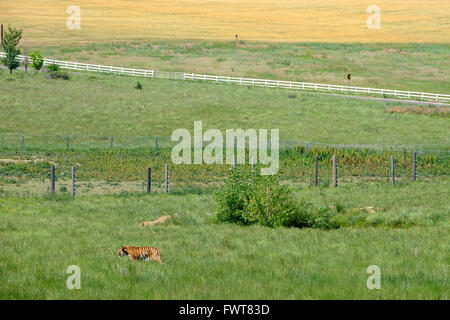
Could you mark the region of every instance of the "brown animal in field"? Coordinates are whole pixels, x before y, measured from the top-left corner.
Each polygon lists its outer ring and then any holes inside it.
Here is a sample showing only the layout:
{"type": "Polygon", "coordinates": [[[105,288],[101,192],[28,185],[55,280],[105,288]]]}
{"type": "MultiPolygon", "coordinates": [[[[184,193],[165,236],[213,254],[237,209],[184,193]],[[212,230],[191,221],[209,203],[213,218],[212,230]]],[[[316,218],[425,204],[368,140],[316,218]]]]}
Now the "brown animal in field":
{"type": "Polygon", "coordinates": [[[142,259],[147,260],[151,260],[150,259],[156,262],[161,264],[162,263],[161,259],[161,255],[160,251],[156,247],[148,246],[141,247],[129,246],[123,246],[118,250],[117,255],[120,257],[125,255],[131,257],[129,258],[133,261],[141,260],[142,259]]]}
{"type": "Polygon", "coordinates": [[[145,226],[152,226],[157,224],[161,224],[166,222],[171,219],[171,216],[169,216],[165,215],[167,216],[162,216],[157,219],[153,221],[142,222],[140,225],[144,227],[145,226]]]}

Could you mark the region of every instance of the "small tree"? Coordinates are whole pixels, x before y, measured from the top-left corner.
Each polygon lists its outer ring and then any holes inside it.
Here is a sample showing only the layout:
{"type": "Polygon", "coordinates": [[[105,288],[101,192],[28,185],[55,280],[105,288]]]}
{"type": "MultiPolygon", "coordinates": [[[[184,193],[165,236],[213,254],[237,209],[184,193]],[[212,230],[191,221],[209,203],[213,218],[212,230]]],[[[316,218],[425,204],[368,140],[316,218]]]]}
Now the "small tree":
{"type": "Polygon", "coordinates": [[[21,62],[17,60],[17,56],[20,55],[20,51],[17,47],[22,37],[22,29],[16,29],[9,25],[5,33],[3,42],[2,46],[7,56],[1,59],[1,60],[4,65],[7,66],[10,71],[10,74],[12,74],[12,70],[17,69],[21,62]]]}
{"type": "Polygon", "coordinates": [[[30,53],[31,65],[36,71],[38,71],[42,68],[44,63],[44,59],[42,55],[41,55],[39,51],[36,50],[30,53]]]}

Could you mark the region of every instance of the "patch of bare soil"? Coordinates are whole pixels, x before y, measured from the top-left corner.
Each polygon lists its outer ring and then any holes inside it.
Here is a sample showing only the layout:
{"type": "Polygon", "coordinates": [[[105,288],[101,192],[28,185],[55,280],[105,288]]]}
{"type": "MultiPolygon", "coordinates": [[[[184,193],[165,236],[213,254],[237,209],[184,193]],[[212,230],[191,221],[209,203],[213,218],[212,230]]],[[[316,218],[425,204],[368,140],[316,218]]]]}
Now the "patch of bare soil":
{"type": "Polygon", "coordinates": [[[390,113],[411,114],[417,114],[434,115],[447,117],[450,116],[450,108],[446,107],[433,107],[413,106],[398,106],[394,107],[386,108],[386,112],[390,113]]]}
{"type": "Polygon", "coordinates": [[[5,163],[27,163],[31,162],[34,163],[43,162],[47,162],[51,164],[55,164],[55,162],[49,161],[48,160],[48,159],[36,157],[37,156],[32,156],[31,159],[10,158],[0,158],[0,162],[5,163]]]}
{"type": "Polygon", "coordinates": [[[398,53],[399,51],[399,49],[391,48],[384,48],[383,51],[389,53],[398,53]]]}

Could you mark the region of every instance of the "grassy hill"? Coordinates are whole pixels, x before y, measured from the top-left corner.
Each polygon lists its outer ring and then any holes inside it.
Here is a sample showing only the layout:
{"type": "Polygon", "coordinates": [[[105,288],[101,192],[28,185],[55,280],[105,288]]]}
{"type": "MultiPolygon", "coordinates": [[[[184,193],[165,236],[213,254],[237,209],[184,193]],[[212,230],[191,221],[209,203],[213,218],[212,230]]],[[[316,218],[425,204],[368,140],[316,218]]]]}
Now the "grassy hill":
{"type": "Polygon", "coordinates": [[[387,112],[387,108],[399,105],[392,102],[372,101],[296,92],[296,98],[288,98],[289,91],[280,89],[248,88],[244,86],[222,85],[153,79],[146,80],[129,77],[82,73],[72,73],[69,81],[50,79],[39,73],[17,71],[12,77],[4,70],[0,70],[0,80],[2,85],[0,133],[12,133],[62,135],[143,136],[170,136],[173,130],[183,127],[193,132],[193,121],[202,120],[204,129],[215,128],[222,130],[229,128],[257,128],[280,129],[280,138],[284,139],[342,144],[370,144],[404,146],[415,146],[419,148],[444,149],[448,147],[448,134],[449,125],[447,116],[432,116],[424,114],[400,114],[387,112]],[[144,90],[133,89],[137,80],[141,81],[144,90]]]}
{"type": "Polygon", "coordinates": [[[49,46],[37,44],[29,48],[40,48],[44,55],[51,58],[97,64],[169,71],[193,72],[200,74],[213,74],[226,76],[249,77],[323,83],[341,85],[348,85],[347,74],[352,74],[351,85],[356,86],[442,93],[450,93],[450,84],[448,72],[450,68],[450,45],[446,43],[437,44],[363,43],[309,43],[301,42],[285,43],[247,42],[236,45],[233,41],[161,40],[141,41],[57,45],[49,46]]]}

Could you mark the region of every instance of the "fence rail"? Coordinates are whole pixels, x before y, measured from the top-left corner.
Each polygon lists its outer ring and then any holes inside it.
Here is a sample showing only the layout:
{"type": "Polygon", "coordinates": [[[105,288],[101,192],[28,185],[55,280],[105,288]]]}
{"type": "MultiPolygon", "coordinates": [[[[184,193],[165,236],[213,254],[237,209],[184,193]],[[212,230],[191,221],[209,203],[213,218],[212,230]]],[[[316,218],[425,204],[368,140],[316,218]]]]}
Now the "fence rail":
{"type": "MultiPolygon", "coordinates": [[[[444,94],[386,89],[325,84],[304,82],[277,80],[244,78],[212,75],[204,75],[191,73],[175,72],[166,72],[153,70],[135,69],[82,63],[50,59],[44,58],[44,65],[48,65],[55,64],[64,69],[80,71],[100,72],[105,73],[122,74],[131,76],[180,80],[197,80],[210,81],[218,83],[227,83],[259,87],[280,88],[295,90],[302,90],[325,91],[346,94],[352,93],[355,94],[374,94],[393,97],[401,99],[416,99],[439,102],[450,102],[450,94],[444,94]]],[[[21,61],[29,57],[21,55],[17,59],[21,61]]],[[[6,53],[0,52],[0,57],[4,57],[6,53]]]]}
{"type": "MultiPolygon", "coordinates": [[[[31,135],[8,133],[0,133],[0,151],[8,149],[15,150],[43,150],[102,149],[125,148],[170,148],[179,142],[172,141],[170,136],[123,136],[79,135],[31,135]]],[[[420,154],[433,154],[450,155],[450,150],[441,150],[424,148],[420,146],[402,145],[391,146],[387,145],[338,144],[333,144],[317,142],[293,140],[285,140],[279,139],[279,150],[288,150],[297,147],[302,147],[307,151],[317,148],[328,148],[345,151],[352,150],[369,150],[375,152],[416,152],[420,154]]],[[[271,149],[271,143],[268,138],[267,143],[268,148],[271,149]]],[[[245,149],[250,149],[247,143],[245,149]]]]}

